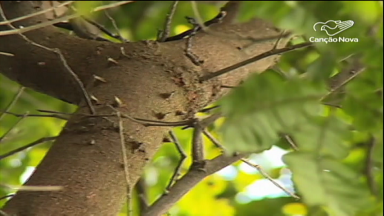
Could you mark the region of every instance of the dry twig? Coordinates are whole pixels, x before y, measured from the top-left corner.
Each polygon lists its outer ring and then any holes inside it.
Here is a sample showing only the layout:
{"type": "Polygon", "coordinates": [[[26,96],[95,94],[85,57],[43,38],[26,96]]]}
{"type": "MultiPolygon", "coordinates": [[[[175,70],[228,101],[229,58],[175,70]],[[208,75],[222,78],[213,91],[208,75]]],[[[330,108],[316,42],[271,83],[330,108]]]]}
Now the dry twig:
{"type": "Polygon", "coordinates": [[[56,136],[52,137],[45,137],[35,141],[31,143],[16,149],[2,155],[0,155],[0,160],[1,160],[8,157],[20,152],[29,148],[35,146],[39,144],[45,143],[45,142],[54,140],[59,136],[56,136]]]}
{"type": "MultiPolygon", "coordinates": [[[[21,32],[17,33],[27,42],[35,46],[46,50],[54,53],[58,55],[64,67],[67,71],[73,78],[78,85],[84,97],[86,103],[89,109],[91,114],[96,114],[89,96],[86,90],[85,89],[84,85],[77,75],[70,67],[67,62],[65,58],[59,49],[55,48],[49,48],[40,44],[36,43],[32,41],[21,32]]],[[[7,19],[2,8],[0,3],[0,14],[2,18],[2,19],[7,20],[7,19]]],[[[11,24],[8,24],[9,27],[15,30],[17,29],[11,24]]],[[[1,36],[1,31],[0,34],[1,36]]]]}
{"type": "MultiPolygon", "coordinates": [[[[31,26],[27,26],[22,28],[14,28],[10,30],[0,31],[0,36],[1,36],[26,33],[27,32],[38,29],[55,24],[61,22],[75,18],[82,16],[79,14],[73,14],[65,16],[56,19],[36,24],[31,26]]],[[[119,6],[125,4],[133,2],[131,1],[121,1],[119,2],[113,3],[94,8],[91,12],[92,13],[119,6]]],[[[0,25],[5,25],[3,24],[9,25],[14,22],[15,19],[11,20],[13,21],[8,20],[7,22],[2,22],[0,25]]],[[[23,17],[17,18],[20,19],[26,19],[24,15],[23,17]]],[[[50,9],[51,10],[55,9],[58,7],[50,9]]],[[[36,16],[36,13],[35,15],[32,16],[36,16]]]]}
{"type": "Polygon", "coordinates": [[[159,42],[164,42],[169,37],[170,33],[171,25],[173,17],[176,11],[177,6],[179,1],[174,1],[171,7],[171,9],[169,13],[167,14],[166,19],[164,26],[164,29],[160,31],[158,39],[159,42]]]}

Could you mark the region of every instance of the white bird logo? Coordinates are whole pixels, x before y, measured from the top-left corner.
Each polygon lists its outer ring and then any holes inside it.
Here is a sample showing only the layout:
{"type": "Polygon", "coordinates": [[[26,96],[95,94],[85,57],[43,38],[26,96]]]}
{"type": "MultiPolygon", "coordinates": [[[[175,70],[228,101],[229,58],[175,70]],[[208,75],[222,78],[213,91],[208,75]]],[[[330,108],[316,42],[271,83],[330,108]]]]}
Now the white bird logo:
{"type": "Polygon", "coordinates": [[[337,20],[329,20],[325,22],[319,22],[315,23],[313,27],[316,32],[316,26],[321,25],[320,30],[320,31],[324,31],[328,34],[326,35],[332,36],[336,35],[345,30],[353,26],[354,25],[354,21],[350,20],[345,21],[337,20]],[[335,23],[335,27],[331,27],[327,24],[330,22],[331,22],[335,23]],[[331,33],[334,31],[328,32],[331,30],[336,30],[334,29],[339,30],[334,33],[331,33]]]}

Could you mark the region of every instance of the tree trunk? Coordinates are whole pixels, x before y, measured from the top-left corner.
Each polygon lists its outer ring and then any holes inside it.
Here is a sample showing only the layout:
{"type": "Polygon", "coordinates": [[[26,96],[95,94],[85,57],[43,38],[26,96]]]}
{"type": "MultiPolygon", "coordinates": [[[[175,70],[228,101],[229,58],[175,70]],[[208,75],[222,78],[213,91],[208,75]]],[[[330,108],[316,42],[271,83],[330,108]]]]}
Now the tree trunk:
{"type": "MultiPolygon", "coordinates": [[[[23,85],[68,102],[79,105],[78,111],[73,114],[60,135],[26,185],[54,185],[63,186],[63,190],[48,192],[33,192],[21,191],[4,206],[3,211],[11,215],[72,215],[90,215],[99,216],[116,215],[119,211],[126,195],[126,185],[121,144],[123,141],[127,149],[127,164],[131,186],[139,179],[145,165],[161,146],[163,137],[171,127],[145,126],[122,116],[122,127],[119,127],[119,118],[114,115],[118,111],[123,115],[145,119],[170,122],[190,119],[197,110],[216,100],[226,92],[220,85],[236,85],[253,72],[261,72],[275,63],[278,57],[270,57],[242,67],[216,78],[201,83],[198,78],[272,49],[276,41],[254,42],[239,37],[264,38],[279,35],[278,30],[268,23],[258,19],[239,24],[232,24],[238,3],[227,4],[227,15],[220,24],[213,24],[207,34],[200,30],[193,38],[192,52],[205,62],[200,66],[194,65],[190,59],[185,56],[186,43],[185,39],[162,43],[151,41],[132,42],[121,44],[83,39],[65,34],[50,26],[28,32],[24,34],[34,45],[18,34],[0,36],[0,51],[13,54],[13,57],[0,55],[0,72],[23,85]],[[58,54],[52,51],[61,51],[70,69],[78,76],[88,93],[92,98],[95,116],[90,116],[90,110],[80,85],[58,54]],[[103,78],[105,82],[95,79],[95,76],[103,78]],[[57,50],[48,50],[36,44],[57,50]],[[124,140],[119,136],[122,128],[124,140]],[[117,107],[117,100],[123,102],[117,107]],[[171,97],[163,96],[172,93],[171,97]]],[[[40,10],[30,2],[2,1],[1,6],[7,19],[18,17],[40,10]]],[[[15,27],[27,26],[46,21],[45,16],[39,16],[14,23],[15,27]]],[[[279,46],[285,45],[287,40],[283,40],[279,46]]],[[[12,29],[1,26],[1,30],[12,29]]]]}

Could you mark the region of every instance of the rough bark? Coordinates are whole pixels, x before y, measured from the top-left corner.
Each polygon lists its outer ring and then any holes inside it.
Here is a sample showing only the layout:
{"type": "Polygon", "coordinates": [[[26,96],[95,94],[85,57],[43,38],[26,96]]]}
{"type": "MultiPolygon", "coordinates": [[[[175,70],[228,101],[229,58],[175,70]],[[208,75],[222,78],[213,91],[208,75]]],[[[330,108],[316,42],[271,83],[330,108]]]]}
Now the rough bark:
{"type": "MultiPolygon", "coordinates": [[[[251,73],[264,70],[274,64],[278,57],[274,56],[243,67],[214,79],[201,83],[197,79],[206,73],[213,72],[269,50],[274,46],[274,41],[256,43],[246,50],[240,49],[253,43],[247,40],[234,39],[234,36],[261,38],[279,35],[278,30],[268,22],[256,19],[246,23],[232,24],[232,9],[238,3],[233,3],[228,9],[229,16],[220,24],[209,27],[215,34],[200,32],[193,39],[193,51],[205,64],[196,67],[184,54],[186,40],[161,43],[149,41],[120,44],[87,40],[65,34],[52,27],[47,27],[29,32],[24,34],[34,42],[52,48],[59,48],[71,68],[85,85],[88,93],[95,96],[99,101],[94,106],[98,115],[115,113],[105,104],[113,104],[116,96],[124,103],[118,109],[121,113],[140,118],[158,120],[160,114],[168,113],[161,121],[176,121],[189,118],[199,109],[226,93],[219,85],[236,85],[251,73]],[[94,75],[105,78],[106,83],[99,83],[94,80],[94,75]],[[166,99],[159,95],[174,92],[172,97],[166,99]],[[108,58],[116,60],[118,64],[111,63],[108,58]],[[179,111],[186,112],[183,116],[178,115],[179,111]],[[126,55],[121,52],[122,46],[126,55]]],[[[90,113],[84,101],[82,92],[74,78],[63,65],[57,54],[29,43],[19,35],[0,36],[0,51],[14,54],[13,57],[0,55],[0,72],[23,85],[68,102],[80,105],[76,114],[71,117],[60,136],[29,180],[25,185],[62,185],[64,190],[57,192],[20,192],[4,206],[3,211],[11,215],[93,215],[97,216],[116,215],[120,209],[126,195],[126,188],[117,117],[89,117],[82,115],[90,113]]],[[[145,164],[161,146],[163,135],[171,128],[167,127],[147,127],[123,118],[124,133],[127,149],[129,175],[132,185],[139,179],[145,164]]],[[[21,16],[36,11],[39,7],[32,7],[30,2],[4,2],[1,5],[8,19],[21,16]]],[[[46,20],[43,15],[14,24],[27,26],[46,20]]],[[[285,44],[283,39],[281,46],[285,44]]]]}

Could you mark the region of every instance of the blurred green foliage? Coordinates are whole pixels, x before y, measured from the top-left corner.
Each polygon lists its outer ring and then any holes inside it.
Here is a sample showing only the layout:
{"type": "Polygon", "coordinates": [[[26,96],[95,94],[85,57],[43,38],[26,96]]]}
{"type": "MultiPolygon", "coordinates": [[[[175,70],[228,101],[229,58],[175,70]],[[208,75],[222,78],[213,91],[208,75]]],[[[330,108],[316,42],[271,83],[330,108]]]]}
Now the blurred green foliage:
{"type": "MultiPolygon", "coordinates": [[[[290,149],[290,144],[279,137],[277,133],[290,133],[301,151],[288,153],[284,158],[290,172],[281,164],[273,163],[281,158],[272,155],[277,154],[276,147],[272,148],[271,153],[265,152],[252,156],[252,161],[261,165],[266,172],[288,189],[292,187],[291,174],[295,185],[295,191],[303,198],[298,201],[282,192],[278,195],[256,196],[261,191],[270,191],[272,187],[253,189],[265,178],[254,169],[246,169],[243,163],[238,162],[202,181],[170,210],[170,215],[187,216],[210,215],[267,216],[327,216],[373,216],[382,215],[383,207],[383,161],[382,108],[383,48],[382,1],[320,1],[312,2],[290,1],[242,1],[239,21],[246,21],[257,16],[270,21],[280,28],[290,30],[306,39],[313,37],[328,38],[324,31],[313,31],[313,25],[317,22],[324,22],[328,20],[354,20],[354,26],[341,33],[336,37],[358,38],[358,42],[317,43],[312,47],[284,54],[277,67],[261,75],[251,76],[241,87],[236,89],[221,101],[222,109],[229,116],[214,125],[211,132],[231,150],[263,151],[275,145],[286,150],[290,149]],[[342,109],[322,105],[311,97],[307,100],[296,100],[313,96],[325,95],[329,78],[346,69],[346,60],[357,57],[365,67],[365,71],[344,86],[343,95],[337,100],[342,109]],[[260,109],[266,105],[271,109],[260,109]]],[[[138,1],[108,10],[123,35],[131,41],[155,39],[158,29],[163,29],[164,21],[172,2],[138,1]]],[[[7,134],[0,143],[0,156],[40,138],[59,134],[66,121],[53,118],[32,117],[20,118],[5,114],[0,121],[0,137],[7,134]]],[[[3,185],[20,185],[44,156],[50,144],[45,143],[0,160],[0,197],[14,192],[3,185]]],[[[144,175],[150,203],[157,199],[163,192],[180,157],[172,143],[165,143],[147,167],[144,175]]],[[[25,88],[10,111],[17,114],[38,113],[37,109],[73,112],[76,107],[25,88]]],[[[190,2],[179,2],[172,25],[172,36],[190,27],[184,16],[196,17],[190,2]]],[[[17,84],[0,75],[0,110],[5,110],[13,100],[20,88],[17,84]]],[[[197,3],[199,14],[206,21],[216,15],[222,2],[211,2],[197,3]]],[[[183,147],[190,156],[191,131],[178,128],[174,131],[183,147]]],[[[115,31],[110,21],[102,11],[92,17],[112,31],[115,31]]],[[[77,5],[82,13],[87,13],[99,3],[78,1],[77,5]]],[[[206,156],[211,158],[219,154],[218,149],[206,138],[206,156]]],[[[182,166],[182,173],[186,172],[192,161],[189,157],[182,166]]],[[[303,42],[304,38],[296,38],[291,44],[303,42]]],[[[137,196],[134,201],[137,209],[137,196]]]]}

